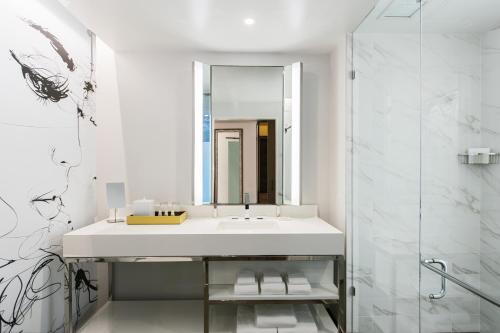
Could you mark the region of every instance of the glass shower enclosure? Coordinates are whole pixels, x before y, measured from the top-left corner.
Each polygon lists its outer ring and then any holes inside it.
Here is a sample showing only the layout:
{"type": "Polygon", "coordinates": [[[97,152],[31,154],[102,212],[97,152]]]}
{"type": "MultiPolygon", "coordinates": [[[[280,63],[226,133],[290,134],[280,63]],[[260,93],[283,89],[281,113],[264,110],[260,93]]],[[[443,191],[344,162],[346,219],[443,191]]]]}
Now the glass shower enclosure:
{"type": "Polygon", "coordinates": [[[500,0],[380,0],[353,34],[351,40],[352,83],[349,87],[351,116],[349,120],[348,188],[347,261],[348,283],[347,331],[365,333],[500,332],[500,166],[499,162],[500,142],[500,0]]]}

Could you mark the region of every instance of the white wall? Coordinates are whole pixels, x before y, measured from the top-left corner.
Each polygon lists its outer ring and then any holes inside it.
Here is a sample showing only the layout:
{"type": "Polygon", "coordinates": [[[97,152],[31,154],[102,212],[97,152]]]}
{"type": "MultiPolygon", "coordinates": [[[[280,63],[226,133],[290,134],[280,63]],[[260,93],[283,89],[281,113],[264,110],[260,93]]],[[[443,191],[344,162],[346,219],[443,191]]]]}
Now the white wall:
{"type": "Polygon", "coordinates": [[[330,210],[328,214],[331,224],[345,232],[346,214],[346,140],[346,113],[352,111],[346,108],[346,91],[346,74],[351,70],[347,65],[347,50],[346,48],[347,42],[345,35],[338,37],[335,47],[330,54],[331,93],[330,97],[331,101],[331,107],[329,120],[329,126],[330,130],[328,134],[329,150],[328,171],[330,175],[328,184],[327,185],[329,192],[327,199],[329,203],[322,203],[323,206],[328,206],[330,210]]]}
{"type": "MultiPolygon", "coordinates": [[[[97,118],[99,125],[96,132],[97,147],[96,152],[96,171],[97,181],[96,188],[97,210],[96,220],[101,220],[107,218],[109,214],[106,197],[106,183],[111,182],[125,182],[126,188],[128,184],[126,177],[123,138],[116,71],[115,54],[113,50],[100,39],[96,38],[96,55],[95,64],[97,73],[96,77],[98,88],[96,91],[96,100],[97,118]]],[[[97,264],[97,277],[99,282],[98,297],[98,305],[99,307],[107,301],[109,292],[108,284],[109,272],[107,264],[97,264]]],[[[118,216],[125,216],[126,209],[118,209],[118,216]]]]}
{"type": "MultiPolygon", "coordinates": [[[[97,219],[101,220],[109,216],[109,212],[106,200],[106,183],[111,182],[123,182],[127,185],[123,139],[122,122],[120,111],[120,104],[116,71],[115,54],[113,50],[106,44],[101,39],[97,38],[96,45],[96,61],[98,89],[96,93],[96,98],[99,126],[97,129],[97,140],[98,144],[97,155],[97,210],[97,219]]],[[[121,215],[125,212],[120,210],[121,215]]]]}
{"type": "Polygon", "coordinates": [[[116,54],[119,90],[122,115],[127,173],[131,200],[145,195],[157,200],[176,200],[186,204],[192,201],[192,60],[198,60],[208,64],[231,65],[273,65],[280,66],[299,61],[304,63],[303,101],[302,180],[302,201],[306,204],[318,203],[321,216],[330,221],[329,198],[331,153],[329,149],[331,137],[330,108],[331,104],[330,59],[328,55],[250,54],[142,52],[128,52],[116,54]]]}

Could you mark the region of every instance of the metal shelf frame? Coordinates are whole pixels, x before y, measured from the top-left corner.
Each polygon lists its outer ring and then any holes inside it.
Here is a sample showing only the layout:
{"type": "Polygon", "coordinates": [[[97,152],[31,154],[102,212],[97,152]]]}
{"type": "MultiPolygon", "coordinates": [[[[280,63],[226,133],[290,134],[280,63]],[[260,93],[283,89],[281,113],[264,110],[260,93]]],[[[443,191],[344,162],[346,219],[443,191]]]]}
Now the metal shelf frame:
{"type": "MultiPolygon", "coordinates": [[[[204,314],[204,333],[209,333],[210,319],[210,306],[220,304],[256,304],[260,303],[283,304],[322,304],[326,306],[332,305],[337,308],[327,308],[328,312],[331,316],[338,328],[343,331],[340,324],[345,322],[345,310],[340,309],[345,302],[340,286],[345,283],[345,276],[343,266],[345,258],[341,255],[292,255],[294,256],[286,255],[259,256],[247,255],[233,255],[229,256],[199,256],[165,257],[146,257],[142,256],[132,257],[65,257],[65,312],[64,333],[76,333],[76,327],[73,316],[73,297],[72,293],[73,287],[73,265],[79,263],[107,263],[108,265],[114,263],[138,263],[151,262],[156,263],[179,262],[202,262],[203,266],[204,314]],[[333,300],[303,299],[297,300],[292,299],[283,300],[210,300],[209,293],[209,276],[210,262],[221,261],[316,261],[333,261],[333,282],[339,291],[339,300],[333,300]]],[[[112,294],[108,296],[112,299],[112,294]]]]}

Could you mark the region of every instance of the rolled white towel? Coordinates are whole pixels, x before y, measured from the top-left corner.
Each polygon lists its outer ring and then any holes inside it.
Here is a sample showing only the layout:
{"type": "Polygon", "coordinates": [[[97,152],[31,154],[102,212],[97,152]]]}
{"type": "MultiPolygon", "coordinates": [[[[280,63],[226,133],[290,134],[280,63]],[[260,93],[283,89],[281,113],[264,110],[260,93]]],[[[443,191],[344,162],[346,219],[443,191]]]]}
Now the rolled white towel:
{"type": "Polygon", "coordinates": [[[293,306],[289,304],[257,304],[255,307],[255,323],[256,327],[263,328],[271,328],[294,327],[297,323],[297,319],[294,310],[293,306]]]}
{"type": "Polygon", "coordinates": [[[259,293],[259,288],[257,283],[253,283],[255,284],[235,284],[234,287],[234,294],[241,295],[258,295],[259,293]]]}
{"type": "Polygon", "coordinates": [[[305,304],[300,304],[298,305],[294,305],[294,310],[297,320],[296,326],[292,327],[288,327],[278,328],[278,333],[318,333],[318,329],[315,321],[310,310],[309,306],[305,304]]]}
{"type": "Polygon", "coordinates": [[[280,282],[278,283],[261,283],[260,286],[261,291],[261,295],[285,295],[286,293],[286,287],[284,282],[280,282]]]}
{"type": "Polygon", "coordinates": [[[289,273],[286,275],[286,279],[288,284],[309,284],[309,282],[307,278],[305,277],[303,273],[299,272],[295,272],[293,273],[289,273]]]}
{"type": "Polygon", "coordinates": [[[262,277],[261,281],[265,283],[278,283],[283,281],[283,278],[281,274],[275,271],[265,271],[262,276],[262,277]]]}
{"type": "Polygon", "coordinates": [[[287,287],[287,293],[290,295],[307,295],[311,293],[312,289],[310,284],[308,283],[306,284],[288,284],[287,287]]]}
{"type": "Polygon", "coordinates": [[[239,272],[236,279],[236,284],[254,284],[257,282],[256,277],[254,272],[249,270],[244,270],[240,272],[239,272]]]}
{"type": "Polygon", "coordinates": [[[236,333],[276,333],[278,329],[274,328],[260,328],[256,327],[255,323],[255,319],[254,310],[253,306],[244,305],[240,305],[237,309],[237,318],[236,333]]]}

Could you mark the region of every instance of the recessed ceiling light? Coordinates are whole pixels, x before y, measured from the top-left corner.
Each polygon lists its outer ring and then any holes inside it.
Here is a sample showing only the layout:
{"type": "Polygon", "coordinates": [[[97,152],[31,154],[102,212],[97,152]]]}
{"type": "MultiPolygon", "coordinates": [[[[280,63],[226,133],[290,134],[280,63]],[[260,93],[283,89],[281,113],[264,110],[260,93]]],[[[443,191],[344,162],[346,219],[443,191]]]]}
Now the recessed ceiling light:
{"type": "Polygon", "coordinates": [[[244,21],[245,24],[247,25],[251,25],[255,24],[255,20],[252,18],[246,18],[244,21]]]}

